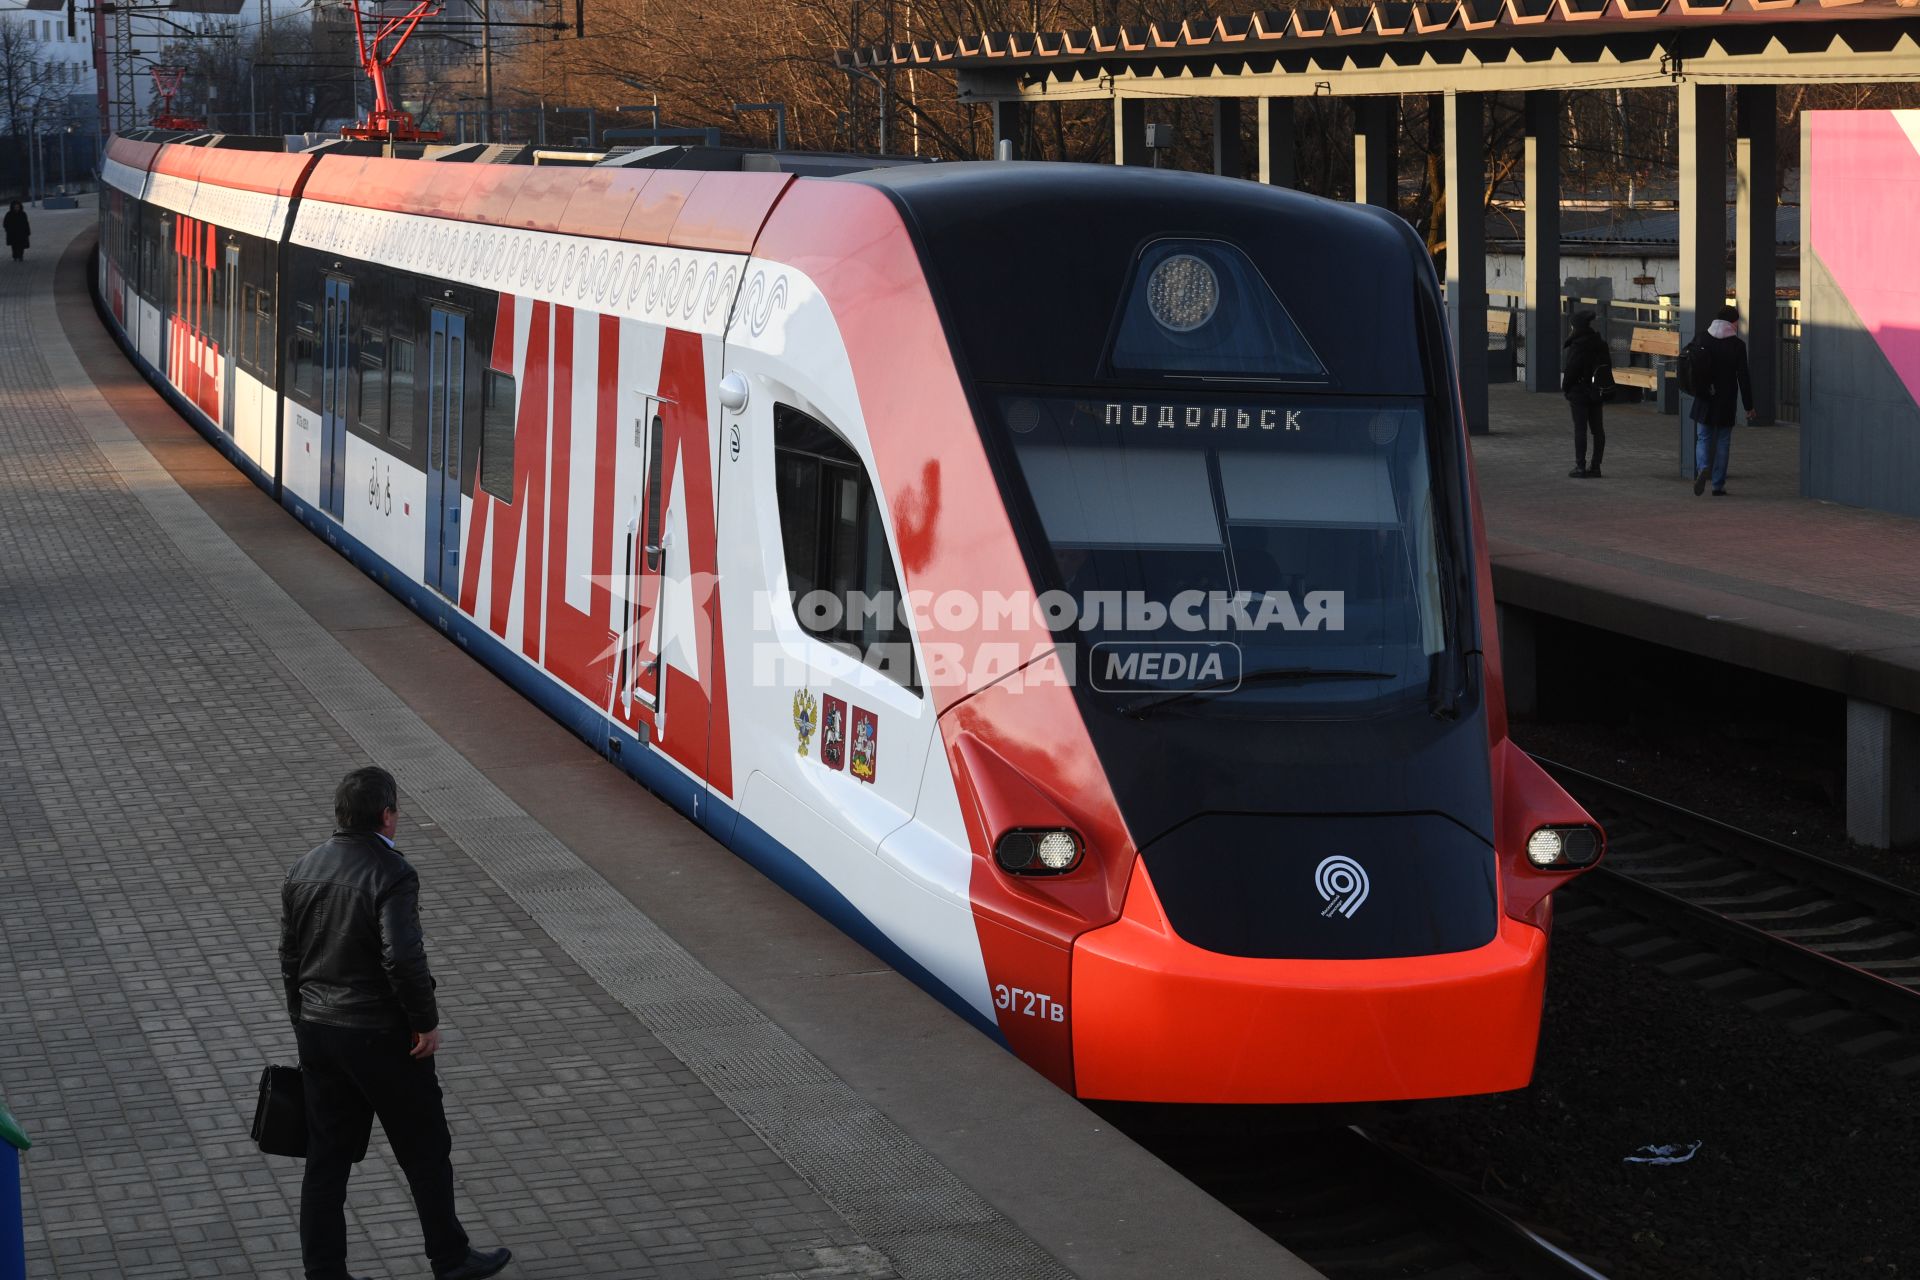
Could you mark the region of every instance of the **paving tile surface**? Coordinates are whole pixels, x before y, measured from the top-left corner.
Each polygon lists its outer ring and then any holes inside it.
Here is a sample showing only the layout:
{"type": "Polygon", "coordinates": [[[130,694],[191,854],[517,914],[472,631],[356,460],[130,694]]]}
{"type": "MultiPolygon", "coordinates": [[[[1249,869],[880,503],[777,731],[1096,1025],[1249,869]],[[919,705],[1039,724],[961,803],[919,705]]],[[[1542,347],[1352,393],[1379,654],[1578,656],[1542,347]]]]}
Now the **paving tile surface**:
{"type": "MultiPolygon", "coordinates": [[[[50,288],[55,251],[92,216],[35,214],[35,247],[25,267],[0,266],[0,534],[0,1093],[37,1143],[24,1162],[30,1276],[295,1278],[299,1162],[261,1156],[246,1138],[260,1065],[294,1058],[277,971],[278,887],[288,863],[329,834],[332,784],[367,754],[175,542],[75,418],[32,340],[33,297],[50,288]]],[[[424,914],[448,1032],[440,1063],[455,1135],[461,1211],[475,1242],[513,1245],[516,1277],[892,1276],[897,1264],[780,1153],[777,1130],[752,1126],[553,936],[565,904],[536,916],[488,872],[428,803],[403,793],[400,846],[422,874],[424,914]]],[[[378,1136],[351,1187],[349,1230],[355,1273],[425,1274],[412,1207],[386,1145],[378,1136]]],[[[902,1239],[976,1218],[1018,1274],[1046,1272],[992,1211],[952,1210],[951,1187],[902,1188],[949,1206],[930,1223],[901,1223],[902,1239]]],[[[898,1273],[940,1274],[931,1262],[898,1273]]]]}
{"type": "Polygon", "coordinates": [[[1693,496],[1691,482],[1680,475],[1679,419],[1639,406],[1609,406],[1604,480],[1571,480],[1572,430],[1564,400],[1508,385],[1491,388],[1491,434],[1474,439],[1473,452],[1488,533],[1497,559],[1541,550],[1802,611],[1824,621],[1856,624],[1866,632],[1920,638],[1920,520],[1799,497],[1800,451],[1798,426],[1734,427],[1727,497],[1693,496]]]}

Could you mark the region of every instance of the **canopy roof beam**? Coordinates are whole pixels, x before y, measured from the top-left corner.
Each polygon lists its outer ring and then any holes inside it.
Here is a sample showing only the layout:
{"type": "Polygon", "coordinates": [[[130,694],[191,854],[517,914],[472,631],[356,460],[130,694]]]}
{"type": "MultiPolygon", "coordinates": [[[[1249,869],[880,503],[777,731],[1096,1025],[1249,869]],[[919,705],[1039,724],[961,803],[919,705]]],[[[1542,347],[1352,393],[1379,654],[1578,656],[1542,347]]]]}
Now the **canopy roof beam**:
{"type": "Polygon", "coordinates": [[[958,67],[959,101],[1108,99],[1119,97],[1281,97],[1405,95],[1418,93],[1601,90],[1662,87],[1684,82],[1709,85],[1798,84],[1821,80],[1867,83],[1912,81],[1920,64],[1920,18],[1797,25],[1769,32],[1748,28],[1712,33],[1701,30],[1540,40],[1337,46],[1318,49],[1177,56],[1124,56],[1012,67],[958,67]]]}

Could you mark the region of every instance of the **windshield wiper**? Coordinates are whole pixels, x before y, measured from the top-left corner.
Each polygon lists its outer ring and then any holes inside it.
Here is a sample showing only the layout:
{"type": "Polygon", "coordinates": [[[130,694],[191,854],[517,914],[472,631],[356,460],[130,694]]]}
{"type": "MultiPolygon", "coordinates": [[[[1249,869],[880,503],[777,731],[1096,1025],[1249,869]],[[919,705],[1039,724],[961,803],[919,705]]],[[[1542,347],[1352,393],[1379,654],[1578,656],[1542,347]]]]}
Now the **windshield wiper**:
{"type": "Polygon", "coordinates": [[[1303,682],[1318,680],[1393,679],[1395,673],[1374,670],[1296,667],[1263,669],[1244,673],[1236,679],[1223,679],[1183,689],[1158,692],[1122,705],[1117,710],[1124,715],[1140,719],[1148,711],[1204,694],[1237,690],[1254,684],[1303,682]]]}
{"type": "Polygon", "coordinates": [[[1457,718],[1459,707],[1459,688],[1462,681],[1462,662],[1449,650],[1430,656],[1427,697],[1430,714],[1437,718],[1449,720],[1457,718]]]}

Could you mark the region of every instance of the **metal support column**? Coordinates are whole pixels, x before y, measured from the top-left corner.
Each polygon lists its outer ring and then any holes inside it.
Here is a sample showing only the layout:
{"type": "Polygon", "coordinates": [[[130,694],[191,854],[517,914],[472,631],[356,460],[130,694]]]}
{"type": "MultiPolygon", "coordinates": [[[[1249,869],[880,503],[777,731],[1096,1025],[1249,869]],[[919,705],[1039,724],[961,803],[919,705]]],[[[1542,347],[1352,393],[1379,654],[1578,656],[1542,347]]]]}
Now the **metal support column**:
{"type": "Polygon", "coordinates": [[[1497,634],[1500,646],[1500,666],[1508,716],[1514,719],[1531,719],[1539,714],[1538,641],[1538,615],[1506,604],[1496,604],[1497,634]]]}
{"type": "Polygon", "coordinates": [[[1777,369],[1778,355],[1776,287],[1776,179],[1778,142],[1776,125],[1777,89],[1773,84],[1737,86],[1736,91],[1736,255],[1735,290],[1748,349],[1757,423],[1773,423],[1777,416],[1777,369]]]}
{"type": "Polygon", "coordinates": [[[1141,98],[1125,98],[1116,96],[1113,105],[1113,140],[1115,164],[1145,165],[1152,162],[1145,144],[1146,100],[1141,98]]]}
{"type": "Polygon", "coordinates": [[[1354,107],[1355,201],[1397,211],[1399,101],[1397,97],[1369,97],[1356,100],[1354,107]]]}
{"type": "Polygon", "coordinates": [[[1486,350],[1488,341],[1484,209],[1485,167],[1484,140],[1484,101],[1481,94],[1447,91],[1444,96],[1444,140],[1447,239],[1446,282],[1449,334],[1458,365],[1462,403],[1469,432],[1484,435],[1489,429],[1486,350]]]}
{"type": "MultiPolygon", "coordinates": [[[[1679,324],[1683,343],[1703,332],[1725,301],[1727,240],[1725,208],[1727,130],[1725,89],[1721,86],[1686,83],[1678,87],[1680,270],[1679,324]]],[[[1690,477],[1695,471],[1694,433],[1690,401],[1680,417],[1678,449],[1680,474],[1690,477]]]]}
{"type": "Polygon", "coordinates": [[[1556,91],[1535,91],[1525,94],[1525,229],[1526,387],[1533,392],[1559,391],[1561,340],[1560,200],[1561,194],[1560,131],[1563,95],[1556,91]]]}
{"type": "Polygon", "coordinates": [[[1294,99],[1262,97],[1258,101],[1258,180],[1266,184],[1294,188],[1298,186],[1296,164],[1294,99]]]}
{"type": "Polygon", "coordinates": [[[1888,848],[1920,840],[1920,716],[1850,697],[1847,702],[1846,827],[1849,838],[1871,847],[1888,848]]]}
{"type": "MultiPolygon", "coordinates": [[[[1814,442],[1820,438],[1824,426],[1815,415],[1814,368],[1807,330],[1803,327],[1801,341],[1796,345],[1798,354],[1797,388],[1799,431],[1799,495],[1804,498],[1813,496],[1816,471],[1814,442]]],[[[1798,276],[1801,290],[1803,326],[1809,317],[1815,259],[1812,244],[1812,206],[1806,181],[1812,173],[1812,131],[1803,117],[1799,131],[1799,169],[1802,185],[1800,197],[1798,276]]]]}
{"type": "Polygon", "coordinates": [[[1242,105],[1238,98],[1215,98],[1213,108],[1213,173],[1234,178],[1243,178],[1246,173],[1241,137],[1242,105]]]}
{"type": "Polygon", "coordinates": [[[1027,115],[1029,108],[1026,103],[1015,101],[993,101],[992,106],[995,155],[998,159],[1002,143],[1010,144],[1010,159],[1026,159],[1027,115]]]}

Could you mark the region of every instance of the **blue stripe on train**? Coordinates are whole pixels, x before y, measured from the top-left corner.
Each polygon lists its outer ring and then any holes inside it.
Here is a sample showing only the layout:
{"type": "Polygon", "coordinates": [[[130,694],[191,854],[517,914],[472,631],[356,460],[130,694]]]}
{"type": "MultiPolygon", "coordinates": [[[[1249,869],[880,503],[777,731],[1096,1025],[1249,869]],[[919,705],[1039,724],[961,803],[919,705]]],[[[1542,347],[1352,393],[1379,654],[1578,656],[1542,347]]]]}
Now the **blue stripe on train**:
{"type": "MultiPolygon", "coordinates": [[[[1009,1047],[999,1028],[906,952],[806,861],[703,784],[688,777],[651,748],[608,754],[608,722],[602,713],[581,702],[434,591],[402,574],[326,514],[282,487],[281,505],[305,526],[529,700],[761,872],[1000,1045],[1009,1047]]],[[[136,351],[109,312],[100,310],[123,350],[177,412],[256,484],[271,495],[274,482],[197,406],[183,396],[136,351]]],[[[284,429],[284,412],[276,417],[276,430],[284,429]]],[[[637,746],[623,733],[624,746],[637,746]]]]}

